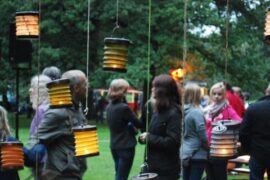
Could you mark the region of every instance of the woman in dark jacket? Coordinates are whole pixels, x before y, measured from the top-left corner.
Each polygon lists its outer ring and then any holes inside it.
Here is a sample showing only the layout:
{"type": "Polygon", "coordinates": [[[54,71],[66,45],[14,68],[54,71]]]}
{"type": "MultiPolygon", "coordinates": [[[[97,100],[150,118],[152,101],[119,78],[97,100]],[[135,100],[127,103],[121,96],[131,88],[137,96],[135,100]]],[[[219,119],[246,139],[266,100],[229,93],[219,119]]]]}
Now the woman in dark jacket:
{"type": "Polygon", "coordinates": [[[109,90],[108,95],[111,100],[107,108],[107,119],[110,131],[110,146],[115,165],[115,169],[116,173],[115,176],[115,180],[127,180],[130,172],[135,154],[136,138],[136,134],[134,131],[135,126],[137,128],[141,127],[141,122],[137,118],[135,114],[129,107],[125,101],[125,96],[127,92],[129,85],[127,81],[123,79],[116,79],[111,82],[109,90]]]}
{"type": "Polygon", "coordinates": [[[177,85],[175,81],[168,75],[160,75],[154,78],[152,92],[155,100],[154,103],[154,112],[152,116],[151,121],[148,132],[141,134],[139,139],[142,143],[146,143],[147,149],[147,155],[146,160],[148,167],[149,172],[157,173],[160,180],[178,180],[180,171],[179,156],[179,151],[181,136],[181,121],[182,115],[180,110],[181,108],[181,102],[179,93],[177,85]]]}

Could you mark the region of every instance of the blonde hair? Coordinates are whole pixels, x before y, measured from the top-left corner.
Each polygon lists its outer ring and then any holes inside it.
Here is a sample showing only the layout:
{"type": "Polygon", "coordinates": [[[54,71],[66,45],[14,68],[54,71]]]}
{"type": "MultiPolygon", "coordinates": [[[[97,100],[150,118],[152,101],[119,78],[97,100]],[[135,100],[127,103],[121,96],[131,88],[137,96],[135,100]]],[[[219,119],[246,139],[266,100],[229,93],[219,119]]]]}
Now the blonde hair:
{"type": "Polygon", "coordinates": [[[112,100],[122,100],[120,99],[124,98],[125,94],[126,93],[128,88],[129,88],[129,83],[124,79],[115,79],[111,82],[110,87],[108,93],[109,98],[112,100]]]}
{"type": "Polygon", "coordinates": [[[184,91],[184,103],[186,104],[190,104],[194,106],[198,106],[200,105],[201,93],[200,87],[196,84],[194,83],[190,83],[186,85],[185,84],[184,91]]]}
{"type": "Polygon", "coordinates": [[[226,88],[222,82],[220,82],[215,84],[211,87],[210,92],[210,97],[212,100],[213,92],[214,90],[218,88],[220,88],[222,91],[222,96],[225,100],[226,94],[226,88]]]}
{"type": "Polygon", "coordinates": [[[6,139],[4,138],[6,138],[11,134],[10,129],[8,122],[7,112],[4,107],[0,106],[0,130],[2,131],[2,135],[1,140],[3,140],[2,138],[6,139]]]}

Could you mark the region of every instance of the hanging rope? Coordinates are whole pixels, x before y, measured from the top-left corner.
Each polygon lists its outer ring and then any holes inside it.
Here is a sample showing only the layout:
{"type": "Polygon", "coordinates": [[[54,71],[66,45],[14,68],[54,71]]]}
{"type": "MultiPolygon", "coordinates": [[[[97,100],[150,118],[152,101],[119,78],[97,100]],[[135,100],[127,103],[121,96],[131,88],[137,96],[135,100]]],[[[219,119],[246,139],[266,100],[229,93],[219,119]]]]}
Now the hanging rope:
{"type": "MultiPolygon", "coordinates": [[[[88,11],[87,26],[87,58],[86,67],[86,71],[87,81],[89,78],[89,55],[90,39],[90,17],[91,13],[90,15],[91,4],[91,0],[88,0],[88,11]]],[[[89,88],[88,90],[88,85],[87,83],[86,94],[85,107],[84,111],[85,115],[87,114],[89,109],[88,108],[88,96],[89,88]]]]}
{"type": "MultiPolygon", "coordinates": [[[[182,51],[183,55],[182,57],[183,59],[182,63],[183,69],[184,71],[186,68],[187,50],[188,52],[187,45],[187,10],[188,0],[185,0],[184,3],[184,16],[183,33],[183,53],[182,51]]],[[[182,129],[181,134],[181,147],[182,145],[184,133],[183,128],[184,130],[184,100],[182,91],[181,99],[182,103],[181,109],[182,113],[181,128],[182,129]]],[[[185,88],[184,87],[186,76],[184,72],[183,79],[183,87],[181,88],[185,88]]],[[[183,167],[181,162],[181,172],[183,172],[183,167]]]]}
{"type": "MultiPolygon", "coordinates": [[[[151,52],[151,7],[152,5],[151,0],[149,0],[148,17],[148,39],[147,62],[147,94],[146,99],[149,100],[150,92],[150,70],[151,52]]],[[[146,132],[150,131],[149,130],[149,103],[147,100],[146,109],[146,132]]],[[[145,154],[145,162],[148,158],[148,142],[146,137],[145,154]]]]}
{"type": "Polygon", "coordinates": [[[116,29],[120,28],[119,23],[118,25],[119,15],[119,4],[118,0],[116,2],[116,18],[115,27],[113,28],[112,35],[114,33],[116,29]]]}
{"type": "Polygon", "coordinates": [[[227,75],[228,63],[228,43],[229,27],[229,20],[230,16],[229,9],[229,0],[227,0],[226,11],[226,21],[225,26],[226,30],[225,35],[225,69],[224,76],[225,80],[227,79],[227,75]]]}

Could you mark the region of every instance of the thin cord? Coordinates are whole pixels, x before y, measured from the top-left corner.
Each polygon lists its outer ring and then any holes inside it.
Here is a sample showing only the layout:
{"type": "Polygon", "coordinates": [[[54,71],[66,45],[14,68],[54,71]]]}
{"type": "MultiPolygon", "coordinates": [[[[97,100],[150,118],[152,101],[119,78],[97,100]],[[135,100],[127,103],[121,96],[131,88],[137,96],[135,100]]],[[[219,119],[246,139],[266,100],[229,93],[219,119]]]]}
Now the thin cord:
{"type": "MultiPolygon", "coordinates": [[[[150,69],[151,53],[151,21],[151,7],[152,5],[151,0],[149,0],[149,5],[148,14],[149,12],[148,19],[148,49],[147,54],[148,52],[147,59],[148,63],[147,68],[147,100],[149,99],[150,83],[150,69]]],[[[150,131],[149,130],[149,102],[147,102],[146,107],[147,108],[146,113],[146,132],[150,131]]],[[[145,155],[145,160],[149,159],[148,158],[148,141],[146,137],[145,155]]]]}
{"type": "MultiPolygon", "coordinates": [[[[183,33],[183,57],[182,55],[183,60],[183,64],[182,65],[184,71],[186,68],[187,51],[188,50],[187,47],[187,10],[188,0],[185,0],[184,3],[184,16],[183,33]]],[[[185,98],[181,98],[182,103],[181,108],[182,113],[181,128],[181,147],[182,145],[184,133],[184,99],[185,98]]],[[[185,83],[185,74],[184,72],[183,79],[183,87],[185,83]]],[[[181,162],[181,172],[183,172],[183,167],[181,162]]],[[[182,94],[180,95],[183,97],[182,94]]],[[[182,93],[182,91],[180,92],[182,93]]]]}
{"type": "Polygon", "coordinates": [[[227,73],[228,65],[228,43],[229,27],[229,0],[227,0],[226,15],[226,27],[225,42],[226,42],[225,45],[225,67],[224,78],[227,79],[227,75],[228,71],[227,73]]]}
{"type": "MultiPolygon", "coordinates": [[[[87,81],[89,77],[89,52],[90,36],[90,14],[91,4],[91,0],[88,0],[88,17],[87,21],[88,19],[87,24],[87,60],[86,71],[87,81]]],[[[88,88],[88,84],[87,83],[86,94],[85,108],[84,110],[85,116],[88,112],[88,90],[89,92],[88,88]]]]}
{"type": "Polygon", "coordinates": [[[119,15],[119,4],[118,0],[116,2],[116,18],[115,27],[113,28],[112,35],[114,33],[116,29],[120,28],[119,23],[118,25],[119,15]]]}
{"type": "MultiPolygon", "coordinates": [[[[40,68],[40,59],[41,55],[40,55],[41,39],[40,23],[41,19],[41,0],[39,0],[39,24],[38,26],[39,30],[38,45],[38,72],[37,93],[37,110],[38,112],[39,100],[39,86],[40,80],[39,82],[40,68]]],[[[35,171],[35,175],[37,179],[38,177],[38,170],[39,166],[38,157],[38,153],[36,153],[35,171]]],[[[36,134],[38,140],[38,133],[37,131],[36,134]]],[[[36,113],[38,113],[37,111],[36,113]]],[[[39,118],[38,116],[37,118],[39,118]]],[[[36,130],[38,131],[38,129],[36,130]]]]}

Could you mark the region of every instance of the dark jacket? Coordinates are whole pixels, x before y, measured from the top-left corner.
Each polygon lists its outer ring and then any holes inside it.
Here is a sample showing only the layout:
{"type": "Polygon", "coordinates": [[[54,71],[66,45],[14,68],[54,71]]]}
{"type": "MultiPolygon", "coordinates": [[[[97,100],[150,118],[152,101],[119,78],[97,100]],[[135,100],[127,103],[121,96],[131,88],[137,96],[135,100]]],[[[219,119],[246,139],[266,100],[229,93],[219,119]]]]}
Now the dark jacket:
{"type": "Polygon", "coordinates": [[[135,134],[133,133],[128,125],[130,121],[135,127],[139,128],[143,125],[142,124],[137,118],[135,114],[129,107],[126,103],[118,101],[113,101],[115,102],[110,102],[110,103],[107,108],[107,119],[110,131],[110,145],[111,149],[124,149],[131,148],[135,147],[137,141],[136,140],[135,134]]]}
{"type": "Polygon", "coordinates": [[[268,166],[270,165],[270,96],[265,96],[257,101],[256,103],[250,105],[245,113],[243,121],[241,126],[240,133],[240,140],[242,147],[243,151],[249,154],[257,159],[258,161],[263,162],[269,163],[268,166]]]}
{"type": "Polygon", "coordinates": [[[149,128],[149,135],[147,136],[148,144],[148,157],[147,161],[149,168],[149,172],[153,172],[158,174],[160,176],[167,177],[171,175],[178,175],[180,171],[179,156],[179,150],[181,139],[181,120],[182,116],[180,111],[175,108],[172,108],[158,113],[156,112],[153,113],[151,121],[149,128]]]}
{"type": "Polygon", "coordinates": [[[46,179],[82,179],[83,174],[86,169],[86,163],[85,159],[76,157],[74,151],[75,153],[75,142],[72,127],[78,126],[83,124],[84,119],[84,115],[79,107],[71,107],[73,108],[50,109],[45,113],[44,118],[41,123],[38,129],[38,137],[41,143],[45,145],[47,149],[47,159],[45,163],[45,174],[47,174],[46,179]]]}

